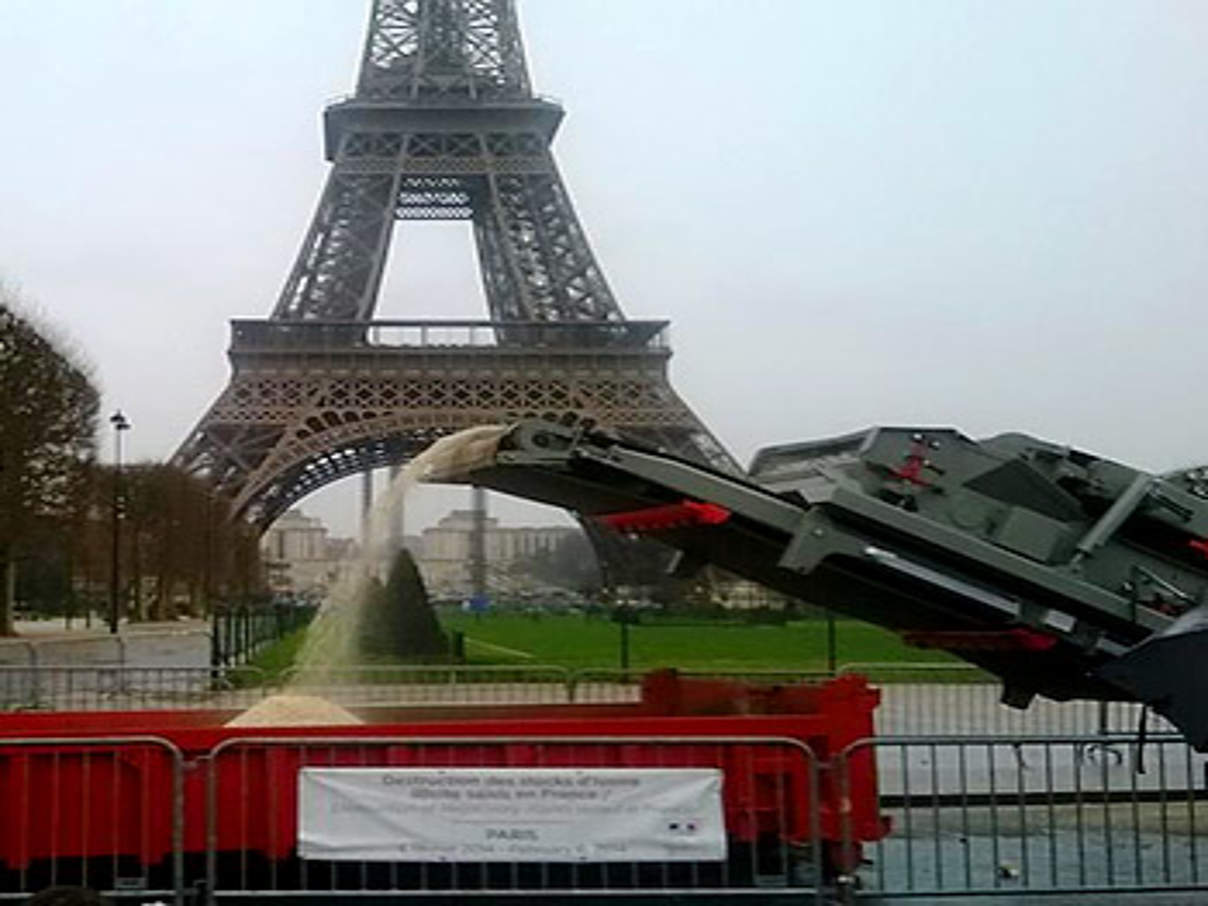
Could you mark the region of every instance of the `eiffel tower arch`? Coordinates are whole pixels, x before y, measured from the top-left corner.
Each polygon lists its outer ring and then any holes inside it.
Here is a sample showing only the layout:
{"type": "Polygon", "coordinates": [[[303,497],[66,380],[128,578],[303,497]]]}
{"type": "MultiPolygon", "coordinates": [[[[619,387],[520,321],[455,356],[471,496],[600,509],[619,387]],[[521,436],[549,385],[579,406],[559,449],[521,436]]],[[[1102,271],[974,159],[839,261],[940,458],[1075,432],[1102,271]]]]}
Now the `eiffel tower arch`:
{"type": "Polygon", "coordinates": [[[631,321],[624,316],[587,242],[550,149],[564,110],[531,90],[513,0],[374,0],[354,95],[325,108],[324,142],[330,173],[302,246],[269,319],[232,322],[229,383],[176,452],[173,462],[210,480],[231,501],[232,515],[266,527],[289,506],[326,483],[373,468],[400,465],[438,437],[467,427],[534,416],[581,417],[697,460],[735,469],[734,462],[668,382],[667,321],[631,321]],[[482,321],[373,320],[395,223],[400,220],[466,220],[472,224],[488,312],[482,321]]]}

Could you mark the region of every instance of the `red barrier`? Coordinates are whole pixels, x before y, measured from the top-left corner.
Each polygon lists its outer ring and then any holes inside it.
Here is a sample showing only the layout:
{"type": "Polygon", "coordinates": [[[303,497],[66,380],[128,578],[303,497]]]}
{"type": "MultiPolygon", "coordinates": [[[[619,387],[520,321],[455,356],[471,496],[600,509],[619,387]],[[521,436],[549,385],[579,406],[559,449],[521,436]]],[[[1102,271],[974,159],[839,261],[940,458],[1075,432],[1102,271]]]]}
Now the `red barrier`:
{"type": "Polygon", "coordinates": [[[727,832],[734,840],[752,843],[770,835],[788,844],[809,843],[813,808],[821,841],[833,844],[841,839],[841,813],[849,814],[854,841],[878,840],[888,829],[877,810],[875,767],[870,750],[851,760],[851,794],[844,801],[824,762],[850,742],[873,736],[872,715],[880,694],[855,675],[822,683],[762,686],[732,681],[686,678],[667,670],[645,678],[641,703],[629,705],[541,705],[475,708],[375,709],[358,712],[370,722],[361,726],[250,729],[220,726],[230,715],[221,712],[17,713],[0,716],[0,795],[22,806],[0,817],[0,869],[19,869],[37,860],[74,856],[134,855],[144,865],[164,860],[171,847],[170,811],[172,758],[99,756],[117,743],[47,743],[44,748],[6,747],[5,738],[93,736],[101,733],[154,735],[170,741],[184,753],[182,784],[183,852],[206,852],[208,819],[216,852],[253,853],[270,860],[288,858],[296,841],[296,777],[300,765],[525,767],[717,767],[723,769],[727,832]],[[68,838],[74,810],[89,817],[85,829],[68,838]],[[209,771],[191,766],[211,757],[209,771]],[[43,801],[54,790],[54,804],[43,801]]]}
{"type": "Polygon", "coordinates": [[[0,741],[0,891],[30,892],[50,884],[73,884],[108,889],[126,884],[145,890],[169,891],[175,888],[176,865],[172,857],[178,848],[180,753],[166,740],[133,737],[124,740],[51,738],[44,740],[0,741]]]}
{"type": "Polygon", "coordinates": [[[726,832],[733,842],[754,843],[768,834],[787,843],[808,843],[811,833],[809,812],[811,759],[808,753],[787,743],[703,738],[699,743],[656,738],[600,741],[598,726],[593,735],[583,734],[583,741],[524,738],[492,743],[475,736],[464,743],[399,740],[368,741],[346,731],[344,739],[326,745],[318,741],[235,742],[217,752],[212,764],[214,834],[218,852],[255,852],[275,860],[289,858],[297,837],[297,777],[300,767],[493,768],[717,768],[723,771],[726,832]]]}

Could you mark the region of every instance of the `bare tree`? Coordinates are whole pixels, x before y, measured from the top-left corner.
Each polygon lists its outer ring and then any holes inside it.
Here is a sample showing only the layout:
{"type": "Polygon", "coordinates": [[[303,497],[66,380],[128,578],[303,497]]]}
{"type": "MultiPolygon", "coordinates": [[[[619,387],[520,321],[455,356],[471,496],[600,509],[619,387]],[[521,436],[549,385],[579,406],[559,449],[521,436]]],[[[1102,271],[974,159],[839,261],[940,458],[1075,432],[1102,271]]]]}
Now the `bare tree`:
{"type": "MultiPolygon", "coordinates": [[[[169,464],[142,461],[124,467],[121,478],[123,524],[120,574],[123,578],[122,611],[132,620],[163,620],[176,618],[182,609],[200,617],[211,600],[236,600],[264,591],[256,528],[242,521],[230,519],[228,503],[203,480],[169,464]]],[[[94,582],[97,577],[108,579],[111,535],[107,515],[114,499],[114,469],[104,466],[95,469],[89,556],[82,558],[81,580],[94,582]]]]}
{"type": "Polygon", "coordinates": [[[72,517],[80,497],[86,494],[88,463],[94,458],[99,397],[86,372],[71,353],[17,310],[14,294],[0,287],[0,635],[12,634],[17,560],[72,517]]]}

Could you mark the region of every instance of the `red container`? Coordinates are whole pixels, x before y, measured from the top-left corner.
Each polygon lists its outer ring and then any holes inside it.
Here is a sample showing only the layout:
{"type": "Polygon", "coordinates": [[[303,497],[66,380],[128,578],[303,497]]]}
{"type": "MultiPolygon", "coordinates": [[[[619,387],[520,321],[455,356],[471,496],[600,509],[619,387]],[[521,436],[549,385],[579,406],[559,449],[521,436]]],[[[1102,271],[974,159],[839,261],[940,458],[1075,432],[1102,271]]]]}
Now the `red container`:
{"type": "Polygon", "coordinates": [[[169,746],[151,742],[95,743],[48,742],[44,745],[6,746],[0,738],[0,866],[22,871],[38,860],[53,860],[64,863],[84,858],[131,859],[138,865],[155,865],[168,858],[172,850],[172,795],[177,759],[169,746]]]}
{"type": "Polygon", "coordinates": [[[296,842],[297,776],[300,766],[551,767],[716,767],[722,769],[727,832],[732,841],[755,845],[767,839],[802,845],[811,840],[811,763],[816,764],[818,831],[834,868],[846,871],[859,856],[859,843],[880,839],[888,827],[878,813],[874,759],[869,748],[851,758],[849,794],[845,799],[826,762],[850,742],[873,735],[872,713],[880,697],[861,677],[847,676],[817,684],[763,686],[731,681],[688,679],[666,670],[644,679],[641,703],[621,705],[538,705],[373,709],[358,712],[369,722],[355,727],[237,728],[222,726],[233,714],[220,711],[15,713],[0,719],[0,870],[22,870],[41,860],[99,859],[145,866],[166,862],[172,852],[174,747],[179,750],[182,788],[181,833],[185,857],[202,855],[212,832],[217,852],[270,862],[290,859],[296,842]],[[855,846],[842,858],[838,851],[845,811],[855,846]],[[48,742],[21,746],[4,743],[18,738],[48,742]],[[134,741],[134,737],[157,737],[165,744],[134,741]]]}

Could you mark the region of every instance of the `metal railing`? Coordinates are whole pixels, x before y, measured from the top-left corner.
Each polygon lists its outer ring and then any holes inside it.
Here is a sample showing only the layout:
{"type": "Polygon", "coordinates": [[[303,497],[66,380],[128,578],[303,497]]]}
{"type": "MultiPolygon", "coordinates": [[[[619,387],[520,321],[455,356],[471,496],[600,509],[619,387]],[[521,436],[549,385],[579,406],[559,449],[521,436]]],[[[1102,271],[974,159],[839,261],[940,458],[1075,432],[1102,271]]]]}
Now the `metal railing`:
{"type": "Polygon", "coordinates": [[[1192,891],[1208,889],[1208,846],[1199,839],[1208,822],[1205,758],[1167,735],[1141,741],[1134,735],[933,736],[860,739],[821,764],[798,739],[746,737],[455,736],[432,738],[353,735],[235,736],[186,759],[174,744],[160,737],[0,738],[0,900],[19,900],[48,885],[77,884],[123,896],[182,901],[203,888],[210,902],[224,897],[410,895],[444,897],[485,894],[783,895],[820,903],[833,894],[845,902],[954,896],[1192,891]],[[722,770],[726,858],[699,862],[663,861],[320,861],[297,858],[298,776],[303,767],[469,769],[712,768],[722,770]],[[876,767],[877,809],[891,824],[883,839],[867,833],[867,815],[834,805],[867,794],[870,767],[876,767]]]}
{"type": "Polygon", "coordinates": [[[582,321],[578,322],[446,320],[307,321],[236,320],[232,322],[232,351],[329,351],[352,352],[384,349],[425,350],[460,349],[505,350],[509,347],[598,350],[665,350],[668,345],[668,321],[582,321]]]}
{"type": "MultiPolygon", "coordinates": [[[[646,671],[641,669],[603,668],[581,668],[569,672],[567,697],[569,701],[579,704],[614,704],[635,703],[641,700],[641,687],[646,671]]],[[[831,674],[821,671],[779,670],[752,669],[748,670],[708,670],[676,668],[677,676],[692,678],[703,678],[775,684],[787,684],[828,679],[831,674]]]]}
{"type": "Polygon", "coordinates": [[[0,666],[28,666],[51,665],[69,662],[73,664],[123,666],[138,659],[146,653],[142,649],[157,647],[166,640],[192,636],[199,640],[210,637],[209,629],[188,628],[114,634],[82,633],[75,635],[55,635],[44,638],[36,636],[0,639],[0,666]]]}
{"type": "MultiPolygon", "coordinates": [[[[1137,736],[1117,735],[906,737],[859,740],[837,755],[833,765],[843,796],[849,791],[852,762],[873,755],[877,768],[881,809],[892,823],[892,832],[863,852],[869,864],[856,878],[842,879],[846,902],[865,895],[880,898],[1033,893],[1192,889],[1208,882],[1208,846],[1197,842],[1197,834],[1208,826],[1208,793],[1204,788],[1205,759],[1177,738],[1159,737],[1140,743],[1137,736]]],[[[844,846],[852,843],[845,821],[844,846]]]]}
{"type": "Polygon", "coordinates": [[[185,897],[183,786],[183,759],[179,748],[161,737],[0,739],[0,896],[0,900],[22,900],[42,888],[65,885],[137,894],[144,900],[169,899],[179,906],[185,897]]]}
{"type": "Polygon", "coordinates": [[[251,666],[235,668],[213,667],[136,667],[117,665],[39,665],[35,667],[0,665],[0,711],[29,710],[74,711],[175,709],[197,707],[230,709],[248,707],[264,697],[265,678],[263,672],[251,666]]]}
{"type": "Polygon", "coordinates": [[[317,695],[344,706],[395,705],[561,704],[571,702],[572,670],[558,665],[438,665],[364,665],[344,667],[293,667],[283,673],[279,685],[293,692],[317,695]]]}
{"type": "Polygon", "coordinates": [[[90,635],[75,637],[60,637],[47,639],[31,638],[5,639],[0,647],[0,666],[26,666],[35,667],[44,663],[56,663],[69,658],[74,662],[101,664],[122,664],[126,662],[128,646],[127,639],[120,635],[90,635]]]}
{"type": "Polygon", "coordinates": [[[310,606],[277,605],[261,606],[234,605],[216,605],[211,612],[211,664],[215,666],[231,666],[248,663],[255,655],[269,645],[280,640],[290,633],[307,625],[314,617],[317,608],[310,606]]]}
{"type": "MultiPolygon", "coordinates": [[[[192,707],[245,707],[283,690],[324,697],[344,706],[421,706],[519,704],[626,704],[640,701],[643,670],[572,668],[556,665],[359,665],[343,667],[292,667],[271,680],[254,667],[126,667],[116,664],[62,666],[35,662],[33,666],[0,665],[0,710],[26,708],[74,710],[192,707]]],[[[890,736],[1088,734],[1132,734],[1140,729],[1143,707],[1136,703],[1054,702],[1039,697],[1023,711],[1000,703],[1001,688],[975,668],[957,664],[845,664],[838,674],[861,673],[880,689],[882,701],[875,715],[877,733],[890,736]]],[[[768,683],[791,683],[826,679],[824,672],[785,670],[686,670],[677,670],[680,676],[768,683]]],[[[1146,732],[1161,734],[1175,731],[1161,716],[1147,715],[1146,732]]],[[[244,637],[255,650],[275,636],[248,632],[244,637]]]]}
{"type": "Polygon", "coordinates": [[[270,895],[285,892],[344,896],[367,893],[421,893],[442,897],[487,893],[595,892],[662,895],[752,893],[809,896],[821,903],[823,866],[818,803],[818,768],[811,750],[798,740],[778,738],[704,737],[462,737],[432,738],[351,736],[335,738],[232,738],[213,748],[207,759],[206,888],[215,894],[270,895]],[[298,773],[303,767],[512,768],[717,768],[723,772],[727,857],[719,861],[627,861],[622,858],[545,861],[335,862],[298,859],[295,851],[298,773]]]}
{"type": "MultiPolygon", "coordinates": [[[[1025,710],[1001,703],[1002,688],[991,676],[968,664],[929,664],[856,662],[839,667],[838,675],[861,674],[881,690],[881,702],[875,718],[879,735],[1012,735],[1118,733],[1136,733],[1141,725],[1143,708],[1139,703],[1076,701],[1056,702],[1038,696],[1025,710]]],[[[1175,732],[1174,727],[1158,715],[1148,714],[1146,720],[1148,732],[1175,732]]]]}
{"type": "MultiPolygon", "coordinates": [[[[342,667],[292,667],[281,675],[280,686],[321,696],[343,705],[540,704],[623,704],[640,702],[644,671],[607,668],[587,668],[573,669],[558,665],[362,665],[342,667]]],[[[676,670],[678,676],[767,683],[794,683],[828,678],[828,673],[816,671],[776,670],[685,670],[676,670]]]]}

